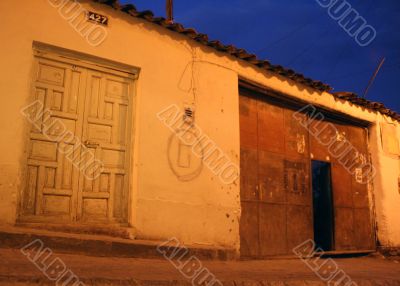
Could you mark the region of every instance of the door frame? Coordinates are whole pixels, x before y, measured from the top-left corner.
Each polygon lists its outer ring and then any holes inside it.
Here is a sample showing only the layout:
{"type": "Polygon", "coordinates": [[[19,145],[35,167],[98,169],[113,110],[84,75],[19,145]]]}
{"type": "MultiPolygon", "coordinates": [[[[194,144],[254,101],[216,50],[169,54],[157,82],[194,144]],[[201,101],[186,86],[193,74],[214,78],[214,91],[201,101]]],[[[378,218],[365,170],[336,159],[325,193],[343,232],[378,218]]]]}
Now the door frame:
{"type": "MultiPolygon", "coordinates": [[[[34,41],[32,47],[32,55],[29,93],[24,104],[26,106],[32,103],[32,96],[35,92],[35,77],[37,73],[38,63],[38,58],[46,59],[75,66],[98,71],[123,77],[129,76],[132,81],[132,87],[129,96],[131,96],[128,113],[128,123],[130,127],[126,153],[128,178],[127,182],[128,202],[127,224],[113,223],[106,224],[106,226],[113,227],[132,227],[133,223],[133,208],[136,207],[134,203],[137,190],[135,182],[137,181],[137,170],[136,166],[137,140],[138,121],[136,117],[137,111],[137,82],[140,72],[139,68],[114,61],[79,52],[70,50],[39,42],[34,41]]],[[[66,223],[66,226],[82,227],[98,225],[105,226],[103,223],[86,222],[77,220],[62,220],[55,222],[53,217],[30,215],[23,215],[23,199],[27,181],[27,161],[29,157],[29,148],[31,128],[31,123],[24,124],[23,139],[25,143],[23,160],[20,162],[21,166],[21,181],[20,188],[17,199],[17,214],[16,225],[33,225],[41,228],[43,224],[53,226],[59,226],[66,223]]]]}

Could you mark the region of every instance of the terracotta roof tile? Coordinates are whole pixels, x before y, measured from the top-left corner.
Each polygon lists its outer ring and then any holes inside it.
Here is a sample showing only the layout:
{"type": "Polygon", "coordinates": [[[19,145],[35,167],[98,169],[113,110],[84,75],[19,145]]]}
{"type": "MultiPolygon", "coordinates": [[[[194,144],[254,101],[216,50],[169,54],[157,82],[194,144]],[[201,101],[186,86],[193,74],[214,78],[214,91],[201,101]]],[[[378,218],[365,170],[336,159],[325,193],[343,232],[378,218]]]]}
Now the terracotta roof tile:
{"type": "MultiPolygon", "coordinates": [[[[305,76],[292,70],[279,65],[272,65],[269,61],[258,59],[256,55],[248,53],[246,50],[238,48],[232,45],[225,45],[218,40],[210,41],[207,35],[199,33],[194,28],[186,28],[182,25],[178,23],[171,24],[164,17],[154,17],[153,12],[148,10],[142,11],[138,11],[135,6],[131,4],[121,5],[118,0],[92,0],[92,1],[108,5],[117,10],[119,10],[132,16],[144,19],[152,23],[159,25],[168,29],[187,36],[192,39],[200,43],[211,47],[219,51],[227,53],[240,59],[248,62],[260,68],[274,72],[280,75],[300,83],[311,87],[319,91],[331,91],[332,89],[329,85],[319,81],[303,77],[305,76]]],[[[372,102],[362,98],[351,92],[337,92],[332,95],[337,98],[349,101],[356,105],[365,107],[380,112],[400,121],[400,114],[390,110],[380,103],[372,102]]]]}
{"type": "Polygon", "coordinates": [[[351,92],[335,92],[337,93],[333,93],[333,96],[339,99],[342,99],[350,102],[359,106],[364,107],[371,110],[377,111],[381,113],[389,116],[399,121],[400,121],[400,114],[385,107],[384,104],[370,101],[364,98],[360,97],[356,94],[351,92]]]}

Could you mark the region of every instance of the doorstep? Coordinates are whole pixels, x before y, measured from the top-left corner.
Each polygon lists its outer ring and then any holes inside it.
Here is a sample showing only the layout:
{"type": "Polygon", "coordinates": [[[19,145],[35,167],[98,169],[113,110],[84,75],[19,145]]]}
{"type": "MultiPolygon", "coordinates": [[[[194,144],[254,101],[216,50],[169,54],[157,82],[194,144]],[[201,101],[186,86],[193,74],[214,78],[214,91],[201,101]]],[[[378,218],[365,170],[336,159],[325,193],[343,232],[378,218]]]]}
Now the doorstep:
{"type": "MultiPolygon", "coordinates": [[[[101,257],[115,257],[138,258],[157,258],[159,259],[163,257],[157,250],[158,245],[163,244],[163,248],[167,250],[170,246],[176,246],[172,243],[164,245],[162,241],[136,240],[121,238],[103,235],[83,234],[69,233],[22,227],[0,227],[0,248],[20,249],[38,238],[43,242],[44,246],[50,248],[52,251],[60,253],[77,254],[101,257]]],[[[224,249],[226,248],[187,245],[189,246],[184,246],[188,251],[188,255],[193,255],[203,260],[232,260],[236,258],[236,251],[233,249],[224,249]]]]}

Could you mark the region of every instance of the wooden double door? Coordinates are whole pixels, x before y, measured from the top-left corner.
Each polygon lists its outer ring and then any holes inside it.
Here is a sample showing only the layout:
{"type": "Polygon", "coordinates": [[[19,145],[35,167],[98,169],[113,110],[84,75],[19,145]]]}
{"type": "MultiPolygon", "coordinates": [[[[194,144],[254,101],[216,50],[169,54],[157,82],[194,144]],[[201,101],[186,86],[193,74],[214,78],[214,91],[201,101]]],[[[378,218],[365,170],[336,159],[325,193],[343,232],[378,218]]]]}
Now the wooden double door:
{"type": "Polygon", "coordinates": [[[26,169],[26,182],[22,199],[21,220],[31,222],[67,222],[126,223],[128,218],[128,202],[129,166],[131,134],[130,128],[132,119],[133,87],[134,75],[102,66],[45,53],[38,53],[35,58],[34,93],[31,109],[30,128],[26,169]]]}
{"type": "MultiPolygon", "coordinates": [[[[308,239],[314,239],[313,208],[313,199],[311,179],[311,160],[328,161],[332,167],[332,179],[334,219],[334,250],[374,249],[374,241],[370,218],[370,212],[368,200],[367,185],[358,184],[351,175],[340,164],[330,157],[328,150],[320,145],[311,135],[308,128],[301,124],[308,121],[307,114],[294,114],[297,110],[287,108],[279,104],[274,104],[247,93],[240,95],[241,184],[241,204],[242,210],[240,223],[241,257],[264,257],[278,255],[293,254],[292,249],[308,239]]],[[[346,132],[348,138],[367,155],[365,129],[345,125],[337,127],[346,132]]]]}

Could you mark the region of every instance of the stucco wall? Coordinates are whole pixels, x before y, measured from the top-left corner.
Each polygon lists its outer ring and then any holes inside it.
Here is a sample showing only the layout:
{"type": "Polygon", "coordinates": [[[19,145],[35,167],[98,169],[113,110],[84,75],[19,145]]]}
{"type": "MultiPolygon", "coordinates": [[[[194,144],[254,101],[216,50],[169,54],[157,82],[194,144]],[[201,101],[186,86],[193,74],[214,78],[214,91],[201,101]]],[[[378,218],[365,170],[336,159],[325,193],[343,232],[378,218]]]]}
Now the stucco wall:
{"type": "MultiPolygon", "coordinates": [[[[238,180],[232,184],[225,185],[209,169],[204,168],[199,176],[189,182],[182,182],[174,175],[168,163],[168,141],[172,132],[157,119],[156,114],[171,104],[176,104],[183,109],[185,103],[195,106],[195,122],[235,163],[239,164],[240,145],[239,138],[238,75],[295,97],[373,122],[383,119],[375,113],[369,112],[343,101],[337,101],[328,93],[317,93],[308,88],[276,76],[189,40],[183,36],[116,11],[106,6],[84,2],[86,8],[110,16],[107,39],[98,47],[90,46],[46,0],[0,1],[1,25],[0,35],[3,40],[0,57],[3,69],[0,79],[0,91],[3,102],[0,108],[0,120],[2,135],[0,146],[0,222],[12,225],[15,221],[21,192],[26,154],[27,124],[18,111],[31,100],[33,58],[32,43],[36,41],[88,54],[140,68],[140,74],[137,82],[135,116],[135,146],[131,210],[131,221],[139,238],[164,239],[173,236],[188,244],[214,245],[235,248],[239,248],[240,193],[238,180]]],[[[378,165],[379,174],[374,181],[375,195],[382,242],[400,245],[400,234],[399,215],[395,207],[400,205],[397,183],[399,172],[398,159],[385,157],[380,151],[376,132],[372,131],[371,147],[374,163],[378,165]]]]}
{"type": "MultiPolygon", "coordinates": [[[[392,154],[383,149],[383,145],[387,142],[389,134],[385,134],[382,129],[382,125],[392,125],[393,122],[391,122],[381,116],[378,116],[378,122],[371,130],[371,146],[374,151],[372,154],[372,159],[377,170],[377,174],[374,179],[374,192],[376,211],[378,235],[378,240],[382,247],[400,247],[400,213],[399,209],[400,203],[400,187],[399,183],[400,167],[399,155],[392,154]]],[[[398,124],[396,124],[397,139],[399,136],[400,129],[398,124]]]]}

